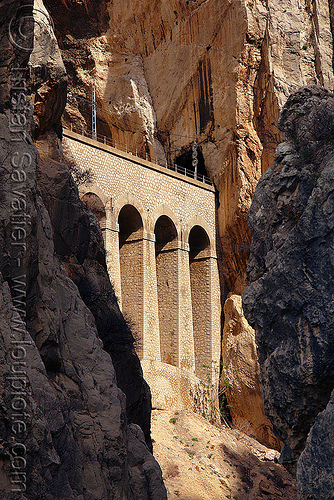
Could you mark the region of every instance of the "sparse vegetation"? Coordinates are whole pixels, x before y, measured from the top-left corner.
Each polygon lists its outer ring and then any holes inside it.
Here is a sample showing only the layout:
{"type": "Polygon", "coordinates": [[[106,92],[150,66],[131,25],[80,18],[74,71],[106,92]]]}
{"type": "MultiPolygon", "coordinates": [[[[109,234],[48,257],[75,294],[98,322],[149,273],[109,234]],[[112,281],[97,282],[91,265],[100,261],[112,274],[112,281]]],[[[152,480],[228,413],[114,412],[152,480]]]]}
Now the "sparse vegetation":
{"type": "Polygon", "coordinates": [[[73,178],[77,185],[77,186],[84,185],[88,185],[92,183],[94,179],[94,175],[92,169],[90,168],[82,170],[79,168],[74,160],[69,160],[67,164],[68,169],[72,175],[73,178]]]}

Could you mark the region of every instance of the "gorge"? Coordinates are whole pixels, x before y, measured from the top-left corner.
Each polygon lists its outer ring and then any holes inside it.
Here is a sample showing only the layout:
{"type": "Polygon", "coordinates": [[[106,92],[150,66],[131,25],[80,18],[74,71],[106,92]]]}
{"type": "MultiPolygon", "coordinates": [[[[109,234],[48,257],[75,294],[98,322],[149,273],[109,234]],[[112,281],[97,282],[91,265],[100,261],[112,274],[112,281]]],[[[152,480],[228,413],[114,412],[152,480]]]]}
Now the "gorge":
{"type": "MultiPolygon", "coordinates": [[[[0,57],[1,179],[1,315],[2,335],[1,471],[0,498],[13,499],[167,499],[160,466],[151,454],[151,392],[144,378],[131,329],[122,314],[111,281],[118,281],[110,270],[99,220],[86,206],[70,172],[63,129],[91,136],[91,94],[95,85],[98,135],[154,164],[192,169],[192,151],[196,142],[200,174],[210,177],[215,189],[216,242],[219,276],[212,291],[222,298],[222,364],[220,390],[226,395],[233,426],[271,448],[282,449],[280,460],[296,478],[299,499],[333,499],[332,393],[333,389],[333,93],[333,44],[331,28],[332,2],[327,0],[255,1],[188,0],[124,1],[35,0],[16,0],[0,3],[0,57]],[[23,386],[28,415],[19,430],[26,454],[18,459],[13,446],[13,396],[23,386]],[[12,340],[25,348],[17,385],[11,380],[20,352],[12,349],[12,340]],[[11,481],[28,492],[13,491],[11,481]]],[[[268,475],[269,485],[248,484],[253,499],[267,498],[266,487],[275,484],[271,498],[280,498],[279,483],[268,475]]],[[[172,488],[168,485],[168,498],[203,499],[172,488]]],[[[296,498],[288,475],[282,481],[289,499],[296,498]]],[[[168,417],[189,429],[186,415],[168,417]]],[[[221,482],[221,498],[231,498],[231,491],[221,482]]],[[[199,284],[191,300],[201,300],[203,293],[199,284]]],[[[160,385],[152,385],[155,409],[160,385]]],[[[202,394],[191,401],[201,411],[202,394]]],[[[167,406],[163,410],[179,411],[176,406],[167,406]]],[[[275,475],[284,478],[277,464],[275,475]]],[[[225,459],[234,461],[225,449],[225,459]]],[[[189,402],[179,409],[190,410],[189,402]]]]}

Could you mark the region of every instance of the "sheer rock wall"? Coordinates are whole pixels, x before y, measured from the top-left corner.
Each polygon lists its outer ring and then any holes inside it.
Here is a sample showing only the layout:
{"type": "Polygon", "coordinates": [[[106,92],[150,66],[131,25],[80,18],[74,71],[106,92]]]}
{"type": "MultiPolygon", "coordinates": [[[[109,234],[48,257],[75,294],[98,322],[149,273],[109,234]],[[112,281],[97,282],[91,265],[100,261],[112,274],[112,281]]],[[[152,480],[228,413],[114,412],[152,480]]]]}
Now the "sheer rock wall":
{"type": "Polygon", "coordinates": [[[295,471],[298,458],[298,486],[300,499],[331,498],[333,481],[332,402],[334,359],[334,311],[333,307],[334,285],[334,158],[333,154],[334,110],[334,95],[319,86],[307,86],[291,95],[283,109],[280,120],[280,127],[287,140],[278,147],[274,164],[262,177],[256,189],[249,215],[249,222],[254,232],[248,274],[249,284],[243,295],[243,305],[247,319],[256,331],[262,385],[266,411],[274,425],[276,433],[284,443],[280,459],[291,471],[295,471]]]}
{"type": "Polygon", "coordinates": [[[47,498],[72,499],[166,499],[160,468],[150,452],[149,421],[150,415],[149,392],[143,380],[140,365],[132,345],[132,336],[119,311],[106,269],[103,241],[97,220],[85,209],[63,160],[59,136],[60,120],[66,97],[66,76],[50,21],[42,3],[36,1],[33,13],[30,2],[15,0],[0,5],[0,37],[2,49],[0,56],[1,204],[0,210],[1,334],[1,476],[0,497],[8,499],[22,498],[33,499],[47,498]],[[31,138],[35,133],[41,152],[42,162],[31,138]],[[33,108],[30,102],[35,102],[35,130],[33,126],[33,108]],[[146,435],[147,445],[142,431],[136,423],[141,424],[146,435]],[[119,386],[130,395],[127,401],[119,386]],[[48,148],[49,162],[42,155],[48,148]],[[128,364],[125,379],[124,358],[128,364]],[[18,36],[22,33],[26,36],[19,42],[18,36]],[[27,411],[17,416],[18,409],[27,411]]]}
{"type": "MultiPolygon", "coordinates": [[[[46,5],[54,19],[56,32],[69,78],[70,91],[91,101],[92,83],[96,86],[97,98],[98,132],[152,156],[174,160],[197,140],[203,153],[206,169],[219,191],[219,222],[223,253],[223,262],[227,291],[242,293],[244,286],[244,274],[247,263],[250,232],[244,221],[258,178],[272,163],[275,148],[281,139],[277,124],[280,109],[290,93],[305,84],[322,84],[328,87],[333,86],[332,57],[332,40],[328,2],[324,0],[315,3],[293,0],[287,5],[277,1],[261,2],[202,0],[188,2],[160,0],[156,3],[131,0],[124,9],[124,1],[103,2],[89,1],[84,4],[75,0],[64,3],[46,0],[46,5]]],[[[90,129],[90,104],[70,97],[66,108],[65,124],[90,129]]]]}
{"type": "MultiPolygon", "coordinates": [[[[282,137],[277,125],[280,110],[290,93],[305,84],[320,84],[329,88],[333,87],[332,56],[332,39],[328,1],[291,0],[288,4],[277,0],[263,1],[198,0],[194,1],[162,0],[151,2],[132,0],[125,5],[123,0],[107,2],[69,0],[65,3],[46,0],[46,5],[54,19],[56,33],[69,78],[70,94],[64,116],[65,125],[79,131],[84,130],[89,133],[91,126],[91,95],[93,82],[96,88],[98,132],[139,153],[164,163],[178,161],[179,156],[190,152],[192,143],[196,140],[203,155],[207,172],[214,181],[219,194],[217,207],[221,256],[222,295],[225,300],[229,292],[241,295],[245,286],[245,272],[248,261],[251,232],[246,222],[246,217],[256,185],[261,175],[273,162],[275,149],[282,137]]],[[[254,342],[250,340],[249,348],[255,349],[254,342]]]]}

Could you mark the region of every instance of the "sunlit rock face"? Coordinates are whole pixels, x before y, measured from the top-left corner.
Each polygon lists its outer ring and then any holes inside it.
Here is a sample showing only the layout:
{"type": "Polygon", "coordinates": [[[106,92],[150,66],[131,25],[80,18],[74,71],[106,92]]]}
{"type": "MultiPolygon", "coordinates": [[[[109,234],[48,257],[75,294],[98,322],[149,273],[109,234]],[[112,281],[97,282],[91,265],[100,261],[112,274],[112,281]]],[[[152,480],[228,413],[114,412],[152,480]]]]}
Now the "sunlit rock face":
{"type": "Polygon", "coordinates": [[[255,332],[243,315],[241,299],[240,295],[229,294],[224,307],[224,315],[225,319],[222,343],[222,351],[223,365],[221,383],[221,390],[225,391],[233,424],[237,428],[254,437],[262,443],[271,448],[280,449],[281,443],[273,433],[271,423],[264,413],[264,407],[259,378],[259,366],[255,341],[255,332]]]}
{"type": "MultiPolygon", "coordinates": [[[[275,163],[262,177],[257,186],[249,214],[249,223],[254,231],[248,273],[249,284],[243,295],[243,305],[246,317],[256,332],[262,385],[266,411],[274,425],[276,433],[284,443],[281,459],[291,470],[295,471],[298,458],[303,450],[298,469],[300,498],[331,498],[323,494],[322,486],[328,465],[333,463],[333,449],[331,443],[332,404],[330,397],[333,389],[334,325],[333,297],[334,291],[334,242],[333,238],[334,180],[333,136],[334,126],[334,95],[319,86],[307,86],[291,95],[283,109],[279,124],[287,140],[277,148],[275,163]],[[305,470],[312,461],[317,473],[312,476],[305,470]],[[306,497],[301,493],[308,491],[306,497]]],[[[327,491],[332,480],[331,475],[325,482],[327,491]]]]}

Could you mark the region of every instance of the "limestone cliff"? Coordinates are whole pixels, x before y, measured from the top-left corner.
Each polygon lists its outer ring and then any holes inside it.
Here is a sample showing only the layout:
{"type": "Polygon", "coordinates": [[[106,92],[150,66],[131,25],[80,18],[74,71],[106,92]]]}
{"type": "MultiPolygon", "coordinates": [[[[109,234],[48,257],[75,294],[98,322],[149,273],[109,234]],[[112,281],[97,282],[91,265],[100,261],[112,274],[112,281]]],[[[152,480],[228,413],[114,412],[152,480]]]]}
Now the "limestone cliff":
{"type": "Polygon", "coordinates": [[[331,396],[333,390],[334,350],[334,311],[333,307],[334,285],[334,217],[334,157],[333,153],[334,123],[334,95],[319,86],[307,86],[290,96],[281,114],[280,127],[287,140],[277,148],[275,163],[262,177],[256,189],[249,215],[249,222],[254,232],[248,274],[249,284],[243,295],[243,305],[247,319],[256,330],[262,385],[267,413],[272,421],[277,434],[284,444],[280,460],[291,470],[295,470],[299,455],[297,480],[300,499],[332,499],[334,462],[332,435],[333,429],[333,402],[331,396]]]}
{"type": "MultiPolygon", "coordinates": [[[[70,0],[58,2],[46,0],[46,5],[54,20],[55,30],[68,76],[70,91],[63,122],[79,131],[90,131],[90,100],[93,82],[97,92],[98,132],[146,156],[162,161],[187,163],[194,139],[198,142],[202,165],[214,181],[218,191],[218,218],[221,247],[221,272],[224,296],[229,292],[240,295],[244,288],[251,233],[245,220],[256,184],[273,159],[275,146],[282,140],[277,124],[279,112],[290,92],[303,84],[316,83],[332,87],[332,43],[328,0],[280,2],[276,0],[264,1],[179,0],[150,2],[131,0],[124,5],[124,1],[70,0]]],[[[143,427],[148,437],[147,418],[148,393],[139,373],[127,328],[121,331],[128,342],[121,345],[114,333],[120,319],[106,275],[101,240],[96,223],[80,204],[74,187],[62,161],[59,140],[59,119],[65,98],[64,70],[57,73],[59,54],[56,49],[44,65],[39,62],[44,51],[36,52],[31,61],[35,103],[35,133],[42,159],[38,172],[43,201],[49,212],[54,232],[54,243],[57,254],[93,315],[98,332],[115,363],[118,381],[128,396],[128,417],[143,427]],[[132,393],[133,377],[125,380],[127,361],[131,359],[138,386],[132,393]],[[109,336],[108,324],[110,317],[114,327],[113,336],[109,336]],[[116,363],[120,350],[125,363],[116,363]],[[72,215],[62,218],[62,213],[72,215]]],[[[59,356],[52,340],[45,347],[45,359],[57,365],[59,356]]],[[[256,352],[252,335],[246,335],[237,346],[248,342],[244,352],[256,352]]],[[[257,388],[256,400],[261,404],[254,362],[250,383],[257,388]]],[[[268,420],[262,415],[257,436],[264,436],[268,420]]],[[[241,314],[234,318],[238,332],[246,324],[241,314]]],[[[3,69],[1,83],[6,86],[7,72],[3,69]]],[[[238,369],[230,355],[230,371],[238,369]]],[[[272,444],[274,438],[270,434],[268,444],[272,444]]]]}
{"type": "Polygon", "coordinates": [[[35,2],[34,9],[29,1],[15,0],[0,5],[0,37],[2,50],[0,56],[1,185],[0,230],[1,391],[1,473],[0,498],[12,499],[16,498],[39,499],[43,498],[76,499],[164,499],[166,495],[159,466],[149,451],[140,424],[150,445],[149,426],[150,410],[149,391],[143,379],[139,361],[134,351],[132,336],[120,312],[107,274],[102,236],[97,221],[79,200],[77,189],[63,161],[60,138],[60,119],[66,99],[66,76],[52,28],[52,23],[41,2],[35,2]],[[41,160],[32,139],[34,133],[42,155],[41,160]],[[42,156],[47,151],[49,161],[42,156]],[[129,367],[125,375],[124,362],[129,367]],[[127,399],[119,386],[129,395],[127,399]]]}
{"type": "Polygon", "coordinates": [[[259,366],[255,342],[255,332],[243,315],[241,299],[240,295],[229,294],[224,307],[225,322],[223,331],[222,348],[222,357],[224,361],[223,372],[221,380],[221,389],[225,391],[227,398],[233,423],[236,427],[271,447],[279,450],[282,443],[273,435],[271,422],[264,414],[264,407],[259,378],[259,366]]]}

